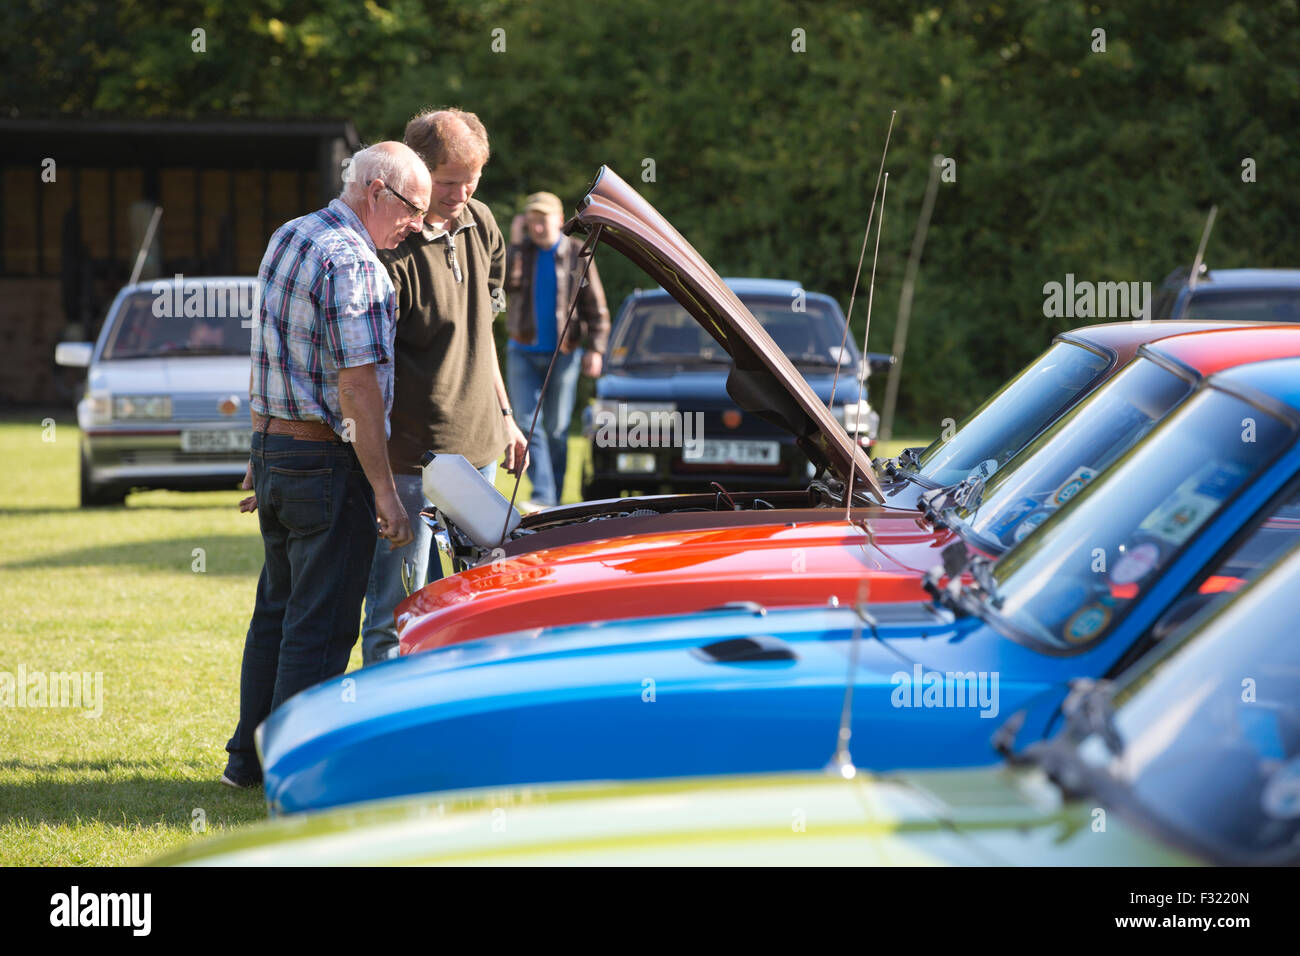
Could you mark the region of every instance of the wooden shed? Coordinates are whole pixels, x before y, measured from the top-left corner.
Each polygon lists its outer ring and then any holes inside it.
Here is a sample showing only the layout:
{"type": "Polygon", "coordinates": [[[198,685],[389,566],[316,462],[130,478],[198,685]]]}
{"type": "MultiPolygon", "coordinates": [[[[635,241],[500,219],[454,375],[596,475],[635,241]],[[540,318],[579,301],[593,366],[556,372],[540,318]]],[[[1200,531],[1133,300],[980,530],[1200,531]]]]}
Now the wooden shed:
{"type": "Polygon", "coordinates": [[[163,211],[142,276],[255,274],[269,236],[281,223],[325,205],[341,188],[341,162],[360,145],[353,125],[347,120],[304,121],[19,119],[0,119],[0,352],[0,403],[65,403],[76,397],[77,373],[53,365],[54,345],[62,339],[94,339],[113,295],[128,279],[154,206],[163,211]]]}

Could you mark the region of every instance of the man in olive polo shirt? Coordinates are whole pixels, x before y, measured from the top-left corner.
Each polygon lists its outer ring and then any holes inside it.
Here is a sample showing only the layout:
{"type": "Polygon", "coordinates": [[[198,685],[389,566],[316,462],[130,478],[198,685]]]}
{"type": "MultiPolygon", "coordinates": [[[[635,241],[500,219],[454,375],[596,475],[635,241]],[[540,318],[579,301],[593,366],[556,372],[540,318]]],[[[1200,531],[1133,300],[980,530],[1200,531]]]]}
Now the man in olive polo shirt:
{"type": "Polygon", "coordinates": [[[364,664],[375,663],[397,654],[394,608],[406,596],[401,570],[404,557],[412,567],[414,588],[441,577],[441,564],[430,556],[431,532],[418,515],[425,506],[419,460],[424,451],[462,455],[491,482],[504,448],[506,469],[516,475],[526,466],[526,439],[513,419],[499,365],[492,331],[493,316],[504,308],[505,241],[488,206],[472,198],[490,151],[486,131],[474,113],[445,109],[418,114],[407,125],[403,141],[423,156],[432,177],[432,196],[423,228],[383,257],[397,292],[394,395],[388,452],[395,483],[415,537],[410,545],[390,551],[386,542],[376,549],[367,590],[363,638],[364,664]]]}

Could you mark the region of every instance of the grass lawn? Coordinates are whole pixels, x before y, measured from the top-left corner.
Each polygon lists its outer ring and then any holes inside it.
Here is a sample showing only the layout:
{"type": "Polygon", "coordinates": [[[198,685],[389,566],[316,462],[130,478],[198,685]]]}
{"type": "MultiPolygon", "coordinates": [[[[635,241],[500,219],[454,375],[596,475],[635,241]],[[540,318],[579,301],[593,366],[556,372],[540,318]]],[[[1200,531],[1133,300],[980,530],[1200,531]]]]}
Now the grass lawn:
{"type": "MultiPolygon", "coordinates": [[[[116,865],[135,862],[195,839],[245,826],[266,816],[260,791],[233,791],[217,783],[235,721],[242,645],[262,558],[255,516],[237,513],[238,491],[201,493],[149,492],[129,495],[126,507],[84,511],[77,508],[77,430],[71,412],[55,413],[54,441],[44,441],[39,411],[0,420],[0,460],[8,461],[9,490],[0,518],[0,673],[95,674],[102,680],[98,717],[89,706],[0,707],[0,865],[116,865]]],[[[575,437],[565,499],[576,500],[583,442],[575,437]]],[[[878,452],[892,454],[909,442],[899,441],[878,452]]],[[[497,484],[508,497],[511,488],[503,474],[497,484]]],[[[361,665],[358,641],[351,667],[361,665]]]]}

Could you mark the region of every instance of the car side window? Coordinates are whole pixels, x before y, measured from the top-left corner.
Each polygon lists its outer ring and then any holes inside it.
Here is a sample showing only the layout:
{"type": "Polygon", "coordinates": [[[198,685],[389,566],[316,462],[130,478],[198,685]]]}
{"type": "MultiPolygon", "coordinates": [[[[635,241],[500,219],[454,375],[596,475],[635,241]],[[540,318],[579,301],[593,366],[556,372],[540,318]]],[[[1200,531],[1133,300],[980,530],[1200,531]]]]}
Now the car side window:
{"type": "Polygon", "coordinates": [[[1160,640],[1191,618],[1213,610],[1257,577],[1275,562],[1300,544],[1300,482],[1288,489],[1265,509],[1263,520],[1254,524],[1226,549],[1226,556],[1195,584],[1188,588],[1171,606],[1153,628],[1152,638],[1160,640]]]}

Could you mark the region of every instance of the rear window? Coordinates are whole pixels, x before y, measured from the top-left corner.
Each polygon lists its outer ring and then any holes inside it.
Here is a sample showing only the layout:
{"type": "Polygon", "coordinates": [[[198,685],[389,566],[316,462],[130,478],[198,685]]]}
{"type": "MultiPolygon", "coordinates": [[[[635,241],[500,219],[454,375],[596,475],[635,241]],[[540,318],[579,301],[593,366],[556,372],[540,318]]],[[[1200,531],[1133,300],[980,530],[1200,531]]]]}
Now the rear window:
{"type": "Polygon", "coordinates": [[[1191,297],[1183,317],[1191,319],[1208,319],[1226,321],[1257,321],[1271,323],[1287,323],[1300,322],[1300,289],[1249,290],[1197,290],[1191,297]]]}

